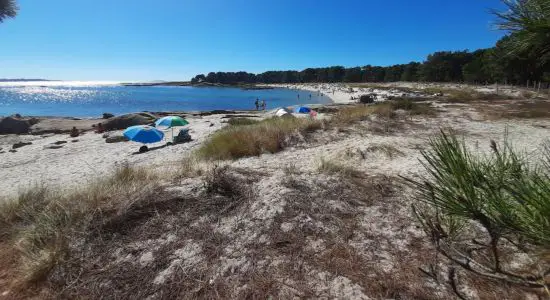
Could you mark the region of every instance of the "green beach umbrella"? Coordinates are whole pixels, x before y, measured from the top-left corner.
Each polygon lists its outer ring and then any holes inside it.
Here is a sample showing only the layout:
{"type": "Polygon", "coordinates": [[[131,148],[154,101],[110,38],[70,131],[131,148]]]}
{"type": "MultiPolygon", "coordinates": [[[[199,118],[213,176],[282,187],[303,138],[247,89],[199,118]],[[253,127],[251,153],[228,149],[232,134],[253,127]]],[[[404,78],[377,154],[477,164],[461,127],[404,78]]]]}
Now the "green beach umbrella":
{"type": "Polygon", "coordinates": [[[178,116],[166,116],[156,121],[155,123],[158,128],[160,126],[168,128],[179,126],[184,126],[189,124],[190,123],[186,120],[178,116]]]}
{"type": "Polygon", "coordinates": [[[167,116],[160,119],[155,122],[156,126],[159,127],[172,128],[172,139],[173,137],[173,127],[181,126],[185,126],[189,124],[190,123],[186,120],[178,116],[167,116]]]}

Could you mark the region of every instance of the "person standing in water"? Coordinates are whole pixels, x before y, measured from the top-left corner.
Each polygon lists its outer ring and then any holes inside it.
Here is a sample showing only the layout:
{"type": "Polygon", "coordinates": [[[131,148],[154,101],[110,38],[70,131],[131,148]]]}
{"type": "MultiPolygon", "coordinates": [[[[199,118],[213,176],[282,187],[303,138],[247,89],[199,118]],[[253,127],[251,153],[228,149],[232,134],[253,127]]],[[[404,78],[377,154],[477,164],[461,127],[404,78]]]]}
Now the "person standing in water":
{"type": "Polygon", "coordinates": [[[262,111],[263,109],[265,112],[266,108],[266,101],[264,100],[262,100],[262,105],[261,103],[262,107],[262,111]]]}
{"type": "Polygon", "coordinates": [[[259,109],[259,101],[258,97],[255,101],[255,105],[257,112],[259,109]]]}

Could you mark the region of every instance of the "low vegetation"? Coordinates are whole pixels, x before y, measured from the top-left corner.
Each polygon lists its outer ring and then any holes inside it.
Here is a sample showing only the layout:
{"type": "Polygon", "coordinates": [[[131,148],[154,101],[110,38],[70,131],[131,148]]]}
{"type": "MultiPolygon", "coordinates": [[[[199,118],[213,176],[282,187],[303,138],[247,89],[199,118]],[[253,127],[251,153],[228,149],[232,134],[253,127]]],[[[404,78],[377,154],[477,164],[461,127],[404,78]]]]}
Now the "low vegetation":
{"type": "Polygon", "coordinates": [[[436,109],[429,104],[430,103],[417,102],[407,98],[392,100],[371,105],[359,105],[348,107],[341,109],[332,117],[331,122],[336,125],[349,125],[353,123],[370,119],[373,115],[388,119],[395,119],[400,115],[396,112],[399,110],[405,111],[409,115],[435,116],[437,113],[436,109]]]}
{"type": "MultiPolygon", "coordinates": [[[[505,141],[500,147],[494,140],[490,144],[492,152],[490,156],[480,156],[472,153],[456,136],[443,132],[430,142],[431,149],[423,153],[426,176],[420,179],[408,179],[416,194],[417,203],[414,208],[419,221],[438,251],[455,265],[476,275],[488,279],[545,291],[550,296],[550,190],[550,148],[546,147],[544,151],[545,163],[535,167],[505,141]]],[[[456,288],[457,284],[455,276],[449,276],[450,283],[456,288]]]]}
{"type": "Polygon", "coordinates": [[[384,154],[387,158],[391,159],[405,155],[403,152],[396,147],[392,145],[388,144],[377,144],[375,145],[369,146],[366,150],[366,152],[378,152],[384,154]]]}
{"type": "Polygon", "coordinates": [[[21,193],[17,198],[1,201],[0,212],[1,243],[12,250],[20,254],[15,266],[1,266],[5,268],[16,267],[11,273],[12,278],[19,278],[19,283],[32,283],[44,279],[55,265],[66,257],[70,250],[70,242],[96,232],[102,227],[115,220],[130,214],[133,209],[144,201],[150,201],[154,196],[158,182],[157,177],[146,170],[123,165],[118,167],[112,176],[95,182],[89,185],[71,192],[54,191],[42,186],[35,187],[21,193]]]}
{"type": "Polygon", "coordinates": [[[361,177],[362,173],[350,166],[345,165],[340,163],[333,160],[322,157],[319,161],[318,170],[323,173],[338,175],[350,177],[361,177]]]}
{"type": "Polygon", "coordinates": [[[251,125],[256,124],[260,122],[259,120],[252,119],[250,118],[239,117],[235,118],[230,118],[228,122],[229,125],[237,126],[246,125],[251,125]]]}
{"type": "Polygon", "coordinates": [[[197,154],[202,158],[208,160],[218,160],[237,159],[243,157],[256,156],[266,153],[275,153],[281,151],[290,144],[293,140],[302,138],[311,132],[321,129],[324,125],[322,121],[300,118],[277,118],[267,119],[251,125],[231,126],[225,128],[217,132],[199,148],[197,154]]]}
{"type": "Polygon", "coordinates": [[[488,119],[494,120],[499,119],[529,119],[550,118],[550,101],[544,100],[526,101],[516,102],[501,102],[494,105],[488,104],[479,104],[474,107],[488,119]]]}

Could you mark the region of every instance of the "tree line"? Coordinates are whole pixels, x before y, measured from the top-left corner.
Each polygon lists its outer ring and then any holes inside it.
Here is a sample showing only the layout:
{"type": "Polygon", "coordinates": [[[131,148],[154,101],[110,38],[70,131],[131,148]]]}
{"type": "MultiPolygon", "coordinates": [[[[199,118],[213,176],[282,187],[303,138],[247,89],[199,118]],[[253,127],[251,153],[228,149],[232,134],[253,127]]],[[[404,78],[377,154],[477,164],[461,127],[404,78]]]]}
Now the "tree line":
{"type": "Polygon", "coordinates": [[[542,62],[537,54],[529,49],[515,53],[511,50],[515,45],[515,32],[499,40],[495,47],[473,51],[440,51],[429,55],[424,62],[414,62],[383,67],[370,65],[347,68],[340,66],[334,66],[323,68],[308,68],[301,71],[269,71],[258,74],[243,72],[211,72],[206,75],[200,74],[191,79],[192,83],[203,82],[225,84],[252,83],[300,83],[363,82],[389,82],[404,81],[415,82],[419,81],[432,82],[464,82],[481,84],[498,82],[518,85],[524,84],[528,81],[550,81],[550,65],[546,62],[542,62]]]}

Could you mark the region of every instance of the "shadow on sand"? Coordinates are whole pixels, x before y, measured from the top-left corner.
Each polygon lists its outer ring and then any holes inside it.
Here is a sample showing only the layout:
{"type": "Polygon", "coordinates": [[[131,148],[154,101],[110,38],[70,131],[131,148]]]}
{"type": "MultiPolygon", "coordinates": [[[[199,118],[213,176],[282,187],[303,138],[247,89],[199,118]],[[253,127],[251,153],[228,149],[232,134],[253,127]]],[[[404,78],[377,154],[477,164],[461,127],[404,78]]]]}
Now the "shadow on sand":
{"type": "Polygon", "coordinates": [[[148,153],[148,152],[164,148],[170,145],[166,144],[165,145],[153,147],[147,147],[147,150],[145,151],[141,150],[141,148],[136,152],[132,153],[132,155],[136,155],[148,153]]]}

